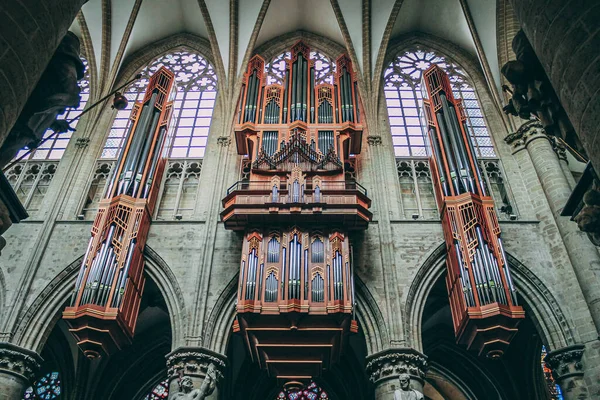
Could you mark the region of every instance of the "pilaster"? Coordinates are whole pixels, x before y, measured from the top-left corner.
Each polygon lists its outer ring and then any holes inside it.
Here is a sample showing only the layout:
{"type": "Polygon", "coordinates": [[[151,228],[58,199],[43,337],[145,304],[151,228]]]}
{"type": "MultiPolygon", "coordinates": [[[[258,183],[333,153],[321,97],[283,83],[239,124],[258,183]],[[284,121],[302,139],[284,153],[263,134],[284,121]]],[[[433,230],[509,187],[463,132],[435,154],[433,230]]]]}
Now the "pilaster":
{"type": "Polygon", "coordinates": [[[550,352],[546,357],[545,361],[552,370],[554,379],[561,387],[565,400],[581,400],[590,398],[588,390],[583,378],[584,374],[584,369],[582,359],[584,352],[584,344],[570,346],[550,352]]]}
{"type": "Polygon", "coordinates": [[[40,364],[43,360],[37,353],[6,342],[0,342],[0,400],[9,400],[22,398],[25,390],[33,381],[40,368],[40,364]]]}
{"type": "Polygon", "coordinates": [[[226,357],[222,355],[201,347],[181,347],[166,355],[167,363],[169,387],[169,399],[175,399],[179,393],[186,394],[192,394],[189,398],[213,399],[214,400],[218,399],[218,390],[223,381],[226,364],[226,357]],[[206,397],[197,397],[202,395],[206,397]]]}
{"type": "Polygon", "coordinates": [[[399,379],[401,374],[408,374],[410,377],[410,388],[420,394],[423,394],[424,379],[428,368],[427,357],[423,354],[412,348],[394,348],[380,352],[368,357],[366,369],[369,379],[375,386],[375,400],[389,400],[394,399],[394,392],[400,389],[400,383],[399,379]]]}

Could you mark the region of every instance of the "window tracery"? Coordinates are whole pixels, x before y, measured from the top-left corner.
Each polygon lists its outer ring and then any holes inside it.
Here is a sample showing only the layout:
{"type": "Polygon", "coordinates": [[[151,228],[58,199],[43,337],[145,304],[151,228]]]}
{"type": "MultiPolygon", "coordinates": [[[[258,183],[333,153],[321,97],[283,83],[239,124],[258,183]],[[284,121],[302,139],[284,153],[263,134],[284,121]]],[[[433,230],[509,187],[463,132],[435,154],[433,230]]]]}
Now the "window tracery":
{"type": "Polygon", "coordinates": [[[478,157],[496,157],[496,153],[479,104],[475,92],[465,71],[445,57],[430,51],[418,47],[405,52],[394,59],[384,73],[384,92],[386,100],[395,153],[396,157],[422,157],[427,156],[427,146],[423,130],[420,109],[422,97],[421,90],[421,81],[422,73],[433,64],[437,64],[449,75],[454,96],[462,99],[467,117],[466,123],[478,157]]]}
{"type": "Polygon", "coordinates": [[[322,389],[313,381],[307,387],[303,389],[293,390],[289,391],[285,389],[278,394],[276,400],[329,400],[330,398],[327,393],[327,392],[322,389]]]}
{"type": "Polygon", "coordinates": [[[134,103],[141,100],[151,75],[164,65],[176,74],[176,91],[172,123],[174,128],[172,145],[169,154],[169,158],[200,158],[204,157],[217,91],[217,76],[211,64],[199,54],[187,51],[175,51],[158,58],[140,72],[143,76],[127,88],[124,94],[130,102],[124,110],[118,111],[101,156],[106,159],[117,158],[122,147],[129,127],[129,116],[134,103]]]}
{"type": "Polygon", "coordinates": [[[62,391],[61,381],[58,372],[52,372],[46,374],[36,381],[34,385],[26,389],[23,398],[24,400],[33,399],[40,399],[47,400],[60,398],[62,391]]]}

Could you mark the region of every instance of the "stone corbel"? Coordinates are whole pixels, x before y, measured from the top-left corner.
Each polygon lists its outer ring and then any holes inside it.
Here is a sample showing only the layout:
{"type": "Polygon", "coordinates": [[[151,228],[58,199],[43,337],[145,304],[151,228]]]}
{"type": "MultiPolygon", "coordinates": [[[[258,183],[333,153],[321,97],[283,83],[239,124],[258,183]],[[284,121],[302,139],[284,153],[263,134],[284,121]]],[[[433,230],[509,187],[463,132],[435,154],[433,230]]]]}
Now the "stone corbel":
{"type": "Polygon", "coordinates": [[[371,146],[375,146],[382,145],[382,137],[378,135],[369,135],[367,138],[367,143],[371,146]]]}
{"type": "Polygon", "coordinates": [[[220,146],[224,147],[228,147],[231,143],[231,138],[227,136],[220,136],[217,138],[217,142],[220,146]]]}

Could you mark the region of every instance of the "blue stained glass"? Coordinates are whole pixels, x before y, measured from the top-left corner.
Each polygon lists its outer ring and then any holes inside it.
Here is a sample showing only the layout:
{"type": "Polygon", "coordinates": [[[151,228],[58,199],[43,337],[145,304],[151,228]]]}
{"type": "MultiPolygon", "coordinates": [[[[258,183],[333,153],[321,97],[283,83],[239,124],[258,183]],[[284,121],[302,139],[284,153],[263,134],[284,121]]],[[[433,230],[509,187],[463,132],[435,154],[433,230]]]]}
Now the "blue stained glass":
{"type": "Polygon", "coordinates": [[[61,385],[58,372],[53,372],[45,375],[38,379],[32,387],[27,388],[23,396],[24,399],[42,399],[46,400],[59,399],[62,392],[61,385]]]}
{"type": "Polygon", "coordinates": [[[277,400],[329,400],[329,395],[314,382],[311,382],[306,388],[292,391],[284,390],[279,393],[276,399],[277,400]]]}

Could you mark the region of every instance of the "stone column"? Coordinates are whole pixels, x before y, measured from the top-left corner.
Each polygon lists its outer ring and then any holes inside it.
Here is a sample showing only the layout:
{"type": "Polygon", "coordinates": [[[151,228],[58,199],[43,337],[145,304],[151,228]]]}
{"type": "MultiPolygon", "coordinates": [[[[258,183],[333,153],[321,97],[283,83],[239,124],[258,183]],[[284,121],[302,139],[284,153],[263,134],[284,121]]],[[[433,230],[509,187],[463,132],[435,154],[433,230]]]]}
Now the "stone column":
{"type": "Polygon", "coordinates": [[[569,218],[559,216],[571,193],[571,188],[552,145],[541,124],[536,121],[529,121],[521,126],[518,131],[510,135],[504,140],[513,147],[513,153],[526,150],[529,154],[541,184],[558,229],[562,238],[579,284],[593,319],[597,332],[600,333],[600,257],[595,247],[569,218]]]}
{"type": "Polygon", "coordinates": [[[411,348],[393,348],[375,354],[367,358],[367,364],[366,368],[368,377],[375,386],[375,400],[393,400],[395,391],[400,389],[400,385],[399,378],[401,374],[408,374],[410,377],[410,388],[416,392],[415,396],[415,400],[419,399],[418,394],[423,394],[424,380],[427,368],[427,357],[418,351],[411,348]]]}
{"type": "Polygon", "coordinates": [[[0,400],[7,400],[22,399],[25,390],[33,383],[35,376],[40,368],[40,364],[43,360],[37,353],[3,341],[0,345],[0,400]]]}
{"type": "Polygon", "coordinates": [[[177,393],[188,393],[192,395],[188,397],[199,400],[204,399],[217,400],[219,387],[223,380],[224,372],[226,365],[226,357],[222,355],[201,347],[181,347],[166,355],[167,362],[169,386],[169,399],[174,399],[177,393]]]}
{"type": "Polygon", "coordinates": [[[589,393],[583,378],[584,373],[582,362],[582,358],[584,351],[584,345],[573,345],[550,352],[545,359],[547,365],[551,368],[554,379],[561,387],[565,400],[580,400],[589,399],[589,393]]]}
{"type": "Polygon", "coordinates": [[[4,2],[0,10],[0,60],[0,147],[8,134],[62,39],[75,18],[78,11],[87,0],[41,0],[34,2],[14,1],[4,2]]]}
{"type": "Polygon", "coordinates": [[[510,0],[521,26],[530,42],[585,149],[596,171],[600,171],[600,139],[598,139],[598,126],[600,122],[600,103],[597,98],[600,88],[600,76],[597,72],[600,67],[600,31],[597,26],[600,12],[597,1],[584,1],[576,2],[537,0],[510,0]]]}

